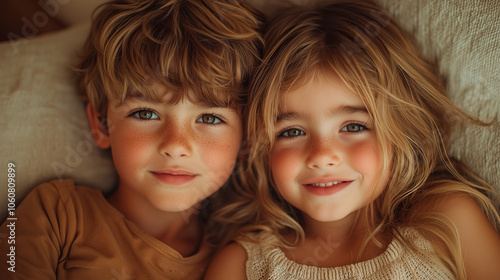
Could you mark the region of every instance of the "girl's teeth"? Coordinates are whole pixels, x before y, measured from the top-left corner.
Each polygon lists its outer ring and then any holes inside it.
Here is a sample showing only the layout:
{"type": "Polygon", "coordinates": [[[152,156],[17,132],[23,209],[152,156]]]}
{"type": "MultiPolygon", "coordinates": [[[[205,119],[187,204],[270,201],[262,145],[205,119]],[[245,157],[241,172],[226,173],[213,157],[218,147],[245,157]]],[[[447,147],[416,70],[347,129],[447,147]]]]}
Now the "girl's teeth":
{"type": "Polygon", "coordinates": [[[332,181],[334,182],[322,183],[313,183],[312,186],[319,187],[327,187],[335,185],[339,183],[341,183],[341,181],[332,181]]]}

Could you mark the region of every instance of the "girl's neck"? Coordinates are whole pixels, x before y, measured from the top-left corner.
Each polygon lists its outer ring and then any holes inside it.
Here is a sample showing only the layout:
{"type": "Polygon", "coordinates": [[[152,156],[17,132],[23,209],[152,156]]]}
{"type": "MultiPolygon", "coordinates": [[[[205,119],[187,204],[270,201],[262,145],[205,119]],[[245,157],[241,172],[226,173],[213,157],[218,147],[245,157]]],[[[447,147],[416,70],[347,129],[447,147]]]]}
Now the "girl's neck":
{"type": "Polygon", "coordinates": [[[141,197],[130,194],[119,189],[108,198],[108,202],[125,216],[130,221],[143,231],[168,245],[180,253],[184,257],[189,256],[197,252],[201,244],[203,233],[203,226],[198,216],[196,207],[193,207],[183,212],[166,212],[155,208],[141,197]]]}
{"type": "Polygon", "coordinates": [[[304,217],[304,223],[305,239],[303,243],[297,247],[290,250],[284,250],[287,257],[299,263],[311,265],[319,267],[334,267],[351,264],[371,259],[379,255],[384,252],[391,240],[390,235],[383,233],[377,235],[378,240],[382,242],[382,248],[378,247],[372,240],[365,245],[365,241],[370,234],[368,228],[360,221],[364,221],[354,214],[340,221],[330,222],[322,222],[314,220],[309,217],[304,217]]]}
{"type": "Polygon", "coordinates": [[[304,230],[306,237],[311,239],[324,238],[329,237],[329,239],[334,239],[338,242],[345,242],[346,240],[351,238],[354,233],[359,233],[364,231],[364,227],[360,225],[357,218],[355,214],[353,214],[341,220],[332,222],[323,222],[315,220],[306,215],[305,214],[303,218],[304,224],[304,230]]]}

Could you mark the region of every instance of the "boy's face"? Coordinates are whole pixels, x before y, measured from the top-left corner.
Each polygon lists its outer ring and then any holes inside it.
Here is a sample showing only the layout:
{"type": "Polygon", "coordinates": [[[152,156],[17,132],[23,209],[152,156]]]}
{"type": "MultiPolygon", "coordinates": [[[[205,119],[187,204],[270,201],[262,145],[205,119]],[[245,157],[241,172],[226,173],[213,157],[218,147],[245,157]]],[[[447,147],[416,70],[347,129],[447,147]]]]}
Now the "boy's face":
{"type": "Polygon", "coordinates": [[[118,190],[136,202],[140,201],[160,211],[173,212],[186,211],[216,191],[227,181],[234,167],[242,138],[242,123],[240,112],[232,108],[220,107],[211,107],[202,103],[193,103],[185,98],[175,105],[168,100],[172,94],[157,84],[153,89],[162,96],[161,101],[147,101],[140,93],[132,94],[121,104],[111,101],[107,113],[109,143],[116,169],[119,175],[119,185],[118,190]]]}

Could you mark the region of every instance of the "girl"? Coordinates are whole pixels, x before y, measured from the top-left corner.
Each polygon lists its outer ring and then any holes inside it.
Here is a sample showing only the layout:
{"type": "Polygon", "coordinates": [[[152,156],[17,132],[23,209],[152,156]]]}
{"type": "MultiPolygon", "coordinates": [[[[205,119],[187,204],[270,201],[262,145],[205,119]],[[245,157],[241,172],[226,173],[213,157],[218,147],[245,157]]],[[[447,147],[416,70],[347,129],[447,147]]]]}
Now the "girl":
{"type": "Polygon", "coordinates": [[[240,236],[217,255],[207,273],[206,278],[256,279],[498,279],[500,272],[500,247],[498,197],[494,189],[447,155],[447,148],[452,121],[462,119],[484,125],[461,111],[445,97],[443,88],[429,64],[424,61],[397,25],[372,2],[343,1],[313,10],[297,8],[281,12],[271,21],[265,34],[266,50],[263,62],[253,82],[251,101],[247,114],[252,145],[247,173],[242,175],[236,203],[218,212],[218,218],[235,221],[225,229],[240,225],[240,236]]]}

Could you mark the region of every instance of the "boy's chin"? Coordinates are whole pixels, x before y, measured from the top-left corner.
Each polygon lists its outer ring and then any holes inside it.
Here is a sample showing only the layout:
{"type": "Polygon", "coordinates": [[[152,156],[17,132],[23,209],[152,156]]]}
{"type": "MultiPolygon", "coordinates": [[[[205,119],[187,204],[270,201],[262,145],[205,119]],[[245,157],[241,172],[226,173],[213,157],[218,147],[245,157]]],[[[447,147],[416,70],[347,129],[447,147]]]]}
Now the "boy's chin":
{"type": "Polygon", "coordinates": [[[206,197],[201,198],[197,198],[192,201],[188,201],[174,200],[157,207],[159,209],[164,212],[177,213],[188,216],[195,215],[199,214],[203,209],[207,207],[208,201],[206,201],[206,197]]]}

